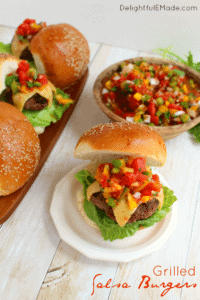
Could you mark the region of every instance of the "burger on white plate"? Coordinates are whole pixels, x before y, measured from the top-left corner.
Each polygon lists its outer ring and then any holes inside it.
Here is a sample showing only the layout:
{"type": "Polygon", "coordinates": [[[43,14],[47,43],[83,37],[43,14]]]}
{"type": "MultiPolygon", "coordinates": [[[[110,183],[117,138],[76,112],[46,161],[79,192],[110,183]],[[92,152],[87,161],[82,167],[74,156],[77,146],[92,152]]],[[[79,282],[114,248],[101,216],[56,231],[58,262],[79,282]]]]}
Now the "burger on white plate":
{"type": "Polygon", "coordinates": [[[164,142],[160,135],[151,128],[145,125],[120,123],[116,123],[102,124],[94,127],[83,134],[80,138],[75,149],[74,156],[79,159],[92,160],[86,169],[81,171],[76,174],[76,178],[83,186],[84,202],[81,196],[77,203],[80,211],[85,220],[91,225],[100,229],[102,237],[106,240],[122,239],[133,235],[140,229],[152,226],[164,218],[171,209],[171,205],[177,200],[173,192],[169,188],[162,185],[158,175],[152,173],[151,166],[160,167],[164,165],[166,161],[166,147],[164,142]]]}

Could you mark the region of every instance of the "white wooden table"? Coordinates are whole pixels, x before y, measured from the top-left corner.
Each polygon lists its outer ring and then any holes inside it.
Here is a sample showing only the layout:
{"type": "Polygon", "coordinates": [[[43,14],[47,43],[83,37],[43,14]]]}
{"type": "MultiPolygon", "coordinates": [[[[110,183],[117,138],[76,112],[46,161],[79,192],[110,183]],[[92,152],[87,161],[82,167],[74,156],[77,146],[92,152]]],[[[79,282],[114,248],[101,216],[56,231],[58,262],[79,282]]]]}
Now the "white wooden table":
{"type": "MultiPolygon", "coordinates": [[[[93,98],[92,87],[97,76],[104,68],[117,61],[137,56],[148,55],[141,52],[114,47],[106,45],[90,43],[91,59],[89,66],[89,75],[86,85],[75,110],[62,134],[36,180],[19,206],[10,218],[0,227],[0,300],[7,300],[67,300],[87,300],[91,299],[100,300],[131,300],[153,300],[162,299],[161,295],[165,288],[161,287],[151,287],[151,284],[159,286],[163,281],[166,285],[171,282],[175,285],[180,282],[179,288],[173,288],[165,295],[163,299],[177,300],[200,299],[200,229],[200,207],[199,203],[200,179],[200,144],[195,144],[187,132],[174,139],[166,142],[168,156],[166,165],[159,170],[173,189],[178,198],[178,224],[173,233],[160,250],[134,261],[127,263],[105,262],[87,258],[69,246],[60,239],[49,212],[52,197],[55,186],[63,176],[81,162],[73,158],[73,153],[76,143],[83,132],[95,125],[109,121],[96,104],[93,98]],[[164,276],[164,268],[174,270],[174,266],[180,268],[195,269],[195,276],[170,275],[168,270],[164,276]],[[145,288],[143,283],[139,289],[143,274],[150,277],[149,287],[145,288]],[[160,266],[155,270],[162,270],[162,276],[156,276],[153,272],[154,266],[160,266]],[[102,289],[96,286],[101,283],[102,289]],[[110,286],[119,284],[111,289],[110,286]],[[185,287],[187,282],[190,287],[185,287]],[[190,286],[194,284],[198,286],[190,286]]],[[[10,42],[13,31],[0,28],[1,41],[10,42]]]]}

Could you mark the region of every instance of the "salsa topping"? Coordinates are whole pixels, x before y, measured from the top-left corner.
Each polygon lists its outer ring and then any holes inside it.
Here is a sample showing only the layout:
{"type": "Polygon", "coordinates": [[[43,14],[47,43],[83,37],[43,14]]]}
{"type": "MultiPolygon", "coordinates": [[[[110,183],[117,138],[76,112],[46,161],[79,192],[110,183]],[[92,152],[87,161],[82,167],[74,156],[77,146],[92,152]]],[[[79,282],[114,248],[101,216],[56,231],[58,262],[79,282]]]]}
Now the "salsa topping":
{"type": "Polygon", "coordinates": [[[103,195],[108,205],[114,208],[118,205],[123,196],[127,202],[129,209],[132,210],[140,204],[151,200],[160,192],[161,188],[160,180],[158,175],[154,175],[151,170],[146,164],[145,158],[134,158],[130,157],[127,159],[122,158],[113,160],[111,163],[106,163],[100,164],[97,169],[95,178],[100,185],[102,189],[103,195]]]}
{"type": "Polygon", "coordinates": [[[39,32],[42,28],[47,26],[45,21],[38,24],[36,22],[34,19],[28,19],[28,18],[24,20],[23,23],[19,25],[16,32],[19,40],[23,42],[24,40],[28,40],[30,41],[33,37],[35,35],[39,32]]]}
{"type": "Polygon", "coordinates": [[[18,67],[16,71],[7,75],[5,79],[5,84],[7,88],[12,94],[12,104],[22,111],[22,109],[33,110],[40,110],[44,109],[47,105],[51,107],[53,99],[62,106],[67,105],[73,103],[73,100],[69,99],[69,95],[58,89],[57,90],[52,83],[48,81],[47,77],[43,74],[39,74],[35,68],[31,67],[29,63],[25,60],[19,61],[18,67]]]}
{"type": "Polygon", "coordinates": [[[144,60],[134,63],[124,62],[115,73],[111,75],[110,79],[105,82],[102,92],[103,101],[109,109],[119,116],[133,123],[138,122],[144,123],[148,125],[165,126],[181,124],[187,122],[192,119],[197,117],[200,113],[200,88],[197,83],[186,75],[184,71],[175,66],[166,64],[160,65],[148,63],[144,60]]]}

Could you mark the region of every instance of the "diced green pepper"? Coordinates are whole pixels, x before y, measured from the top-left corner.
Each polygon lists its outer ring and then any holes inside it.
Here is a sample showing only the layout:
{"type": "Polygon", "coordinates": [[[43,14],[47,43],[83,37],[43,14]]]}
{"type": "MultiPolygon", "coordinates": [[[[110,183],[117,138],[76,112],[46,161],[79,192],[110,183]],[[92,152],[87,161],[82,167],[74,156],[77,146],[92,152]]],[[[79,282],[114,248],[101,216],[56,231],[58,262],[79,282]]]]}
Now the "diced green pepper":
{"type": "Polygon", "coordinates": [[[162,114],[162,112],[161,111],[157,111],[156,114],[157,116],[161,116],[162,114]]]}
{"type": "Polygon", "coordinates": [[[14,95],[15,94],[19,91],[19,83],[17,83],[14,79],[11,84],[11,88],[14,95]]]}
{"type": "Polygon", "coordinates": [[[149,176],[151,175],[151,172],[146,171],[141,174],[149,176]]]}
{"type": "Polygon", "coordinates": [[[168,99],[169,103],[174,103],[175,102],[173,98],[169,97],[168,99]]]}
{"type": "Polygon", "coordinates": [[[156,99],[157,104],[160,105],[164,104],[164,101],[162,97],[160,97],[156,99]]]}
{"type": "Polygon", "coordinates": [[[116,174],[120,173],[120,169],[115,167],[114,167],[111,172],[114,174],[116,174]]]}
{"type": "Polygon", "coordinates": [[[186,108],[190,107],[189,106],[188,102],[184,101],[179,103],[181,104],[181,106],[186,109],[186,108]]]}
{"type": "Polygon", "coordinates": [[[9,75],[11,76],[6,76],[5,83],[5,84],[7,87],[11,87],[12,82],[14,81],[18,81],[18,77],[15,75],[9,75]]]}
{"type": "Polygon", "coordinates": [[[34,86],[39,87],[41,86],[41,83],[36,81],[34,82],[34,86]]]}
{"type": "Polygon", "coordinates": [[[180,117],[181,121],[184,123],[188,121],[189,121],[190,118],[188,114],[182,114],[180,117]]]}
{"type": "Polygon", "coordinates": [[[116,159],[112,161],[112,165],[116,168],[118,168],[122,167],[123,163],[121,159],[116,159]]]}
{"type": "Polygon", "coordinates": [[[113,198],[109,197],[108,200],[107,204],[110,206],[114,208],[116,205],[116,200],[113,198]]]}
{"type": "Polygon", "coordinates": [[[170,111],[168,111],[164,113],[165,119],[169,119],[170,117],[170,111]]]}

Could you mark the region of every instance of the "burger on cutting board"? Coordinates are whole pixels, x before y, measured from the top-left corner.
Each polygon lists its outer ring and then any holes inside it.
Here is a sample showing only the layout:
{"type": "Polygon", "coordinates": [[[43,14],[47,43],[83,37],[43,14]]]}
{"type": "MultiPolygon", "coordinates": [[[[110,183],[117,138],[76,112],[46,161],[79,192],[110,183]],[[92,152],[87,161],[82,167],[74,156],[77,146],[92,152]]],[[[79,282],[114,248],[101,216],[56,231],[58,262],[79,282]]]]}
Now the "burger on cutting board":
{"type": "Polygon", "coordinates": [[[163,186],[158,175],[152,173],[151,166],[160,167],[164,165],[166,161],[166,147],[164,142],[160,135],[151,128],[145,125],[120,123],[102,124],[90,129],[81,136],[77,144],[74,155],[76,158],[88,160],[92,161],[85,170],[82,170],[76,174],[76,178],[83,186],[84,201],[80,198],[77,203],[82,215],[88,224],[100,229],[102,237],[106,240],[122,239],[134,235],[137,230],[152,226],[164,218],[171,209],[170,206],[177,200],[172,191],[167,187],[163,186]]]}

